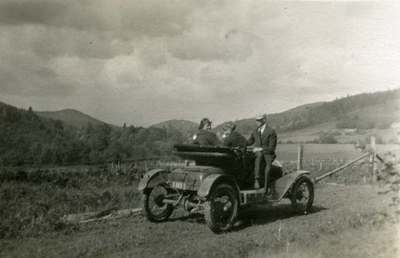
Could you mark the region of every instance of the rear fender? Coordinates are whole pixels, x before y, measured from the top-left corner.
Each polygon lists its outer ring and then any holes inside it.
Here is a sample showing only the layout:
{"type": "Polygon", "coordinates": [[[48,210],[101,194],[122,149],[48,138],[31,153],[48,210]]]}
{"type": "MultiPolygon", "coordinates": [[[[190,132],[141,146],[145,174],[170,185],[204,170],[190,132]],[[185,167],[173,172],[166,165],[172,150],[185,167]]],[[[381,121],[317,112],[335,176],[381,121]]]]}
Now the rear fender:
{"type": "Polygon", "coordinates": [[[198,196],[202,198],[207,198],[210,193],[212,188],[216,185],[220,183],[225,182],[233,186],[236,190],[236,191],[238,195],[240,191],[237,184],[234,179],[230,176],[225,175],[221,174],[210,174],[203,180],[198,191],[197,192],[198,196]]]}
{"type": "Polygon", "coordinates": [[[288,193],[296,181],[301,177],[309,177],[310,173],[309,171],[301,170],[299,170],[286,175],[280,178],[273,182],[274,191],[273,192],[273,199],[276,200],[281,200],[281,199],[286,197],[288,193]]]}
{"type": "Polygon", "coordinates": [[[168,181],[167,175],[169,172],[163,169],[154,169],[145,173],[143,177],[140,181],[138,186],[138,190],[141,192],[145,190],[145,189],[152,188],[161,183],[166,182],[168,181]]]}

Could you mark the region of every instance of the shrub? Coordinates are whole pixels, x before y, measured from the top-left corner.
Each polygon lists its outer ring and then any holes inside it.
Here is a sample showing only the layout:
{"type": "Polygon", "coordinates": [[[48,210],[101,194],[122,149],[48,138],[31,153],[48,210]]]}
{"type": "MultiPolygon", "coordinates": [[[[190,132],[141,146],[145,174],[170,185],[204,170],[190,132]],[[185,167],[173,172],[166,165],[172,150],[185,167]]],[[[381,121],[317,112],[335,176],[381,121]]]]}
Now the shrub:
{"type": "Polygon", "coordinates": [[[79,169],[67,168],[29,169],[3,169],[0,172],[0,238],[15,238],[35,236],[48,232],[67,229],[72,230],[71,226],[64,225],[60,220],[62,216],[68,214],[102,210],[113,207],[128,208],[138,206],[141,194],[136,190],[137,181],[135,176],[137,169],[126,174],[112,174],[109,170],[102,168],[79,169]]]}
{"type": "Polygon", "coordinates": [[[324,133],[319,136],[319,143],[326,144],[334,144],[338,143],[338,142],[334,135],[333,134],[325,133],[324,133]]]}

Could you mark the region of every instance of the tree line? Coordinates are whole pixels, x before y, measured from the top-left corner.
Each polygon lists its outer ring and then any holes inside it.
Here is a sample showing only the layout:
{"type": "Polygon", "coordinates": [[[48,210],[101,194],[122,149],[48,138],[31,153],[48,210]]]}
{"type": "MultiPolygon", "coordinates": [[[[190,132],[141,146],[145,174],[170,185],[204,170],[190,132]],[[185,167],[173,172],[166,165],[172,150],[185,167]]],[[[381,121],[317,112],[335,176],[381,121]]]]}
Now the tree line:
{"type": "Polygon", "coordinates": [[[0,104],[0,165],[8,166],[33,164],[37,165],[52,164],[62,165],[73,164],[85,164],[100,163],[130,159],[138,159],[165,156],[170,155],[174,143],[184,142],[188,138],[177,130],[161,128],[147,128],[124,125],[120,127],[112,126],[107,124],[97,125],[88,124],[79,128],[68,125],[59,120],[54,120],[41,117],[34,113],[32,109],[25,110],[2,104],[0,104]]]}

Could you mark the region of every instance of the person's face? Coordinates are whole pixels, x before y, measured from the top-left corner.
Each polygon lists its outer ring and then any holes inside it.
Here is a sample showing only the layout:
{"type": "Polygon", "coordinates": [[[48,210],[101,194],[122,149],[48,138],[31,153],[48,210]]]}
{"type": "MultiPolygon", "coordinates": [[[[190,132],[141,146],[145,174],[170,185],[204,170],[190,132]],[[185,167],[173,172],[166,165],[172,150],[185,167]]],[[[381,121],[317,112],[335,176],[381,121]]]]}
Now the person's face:
{"type": "Polygon", "coordinates": [[[233,130],[231,128],[227,128],[225,131],[226,136],[227,135],[230,135],[231,134],[233,130]]]}
{"type": "Polygon", "coordinates": [[[264,123],[264,121],[262,120],[256,120],[257,126],[259,127],[263,125],[264,123]]]}
{"type": "Polygon", "coordinates": [[[212,126],[211,128],[211,123],[209,123],[205,125],[205,129],[207,130],[211,130],[212,126]]]}

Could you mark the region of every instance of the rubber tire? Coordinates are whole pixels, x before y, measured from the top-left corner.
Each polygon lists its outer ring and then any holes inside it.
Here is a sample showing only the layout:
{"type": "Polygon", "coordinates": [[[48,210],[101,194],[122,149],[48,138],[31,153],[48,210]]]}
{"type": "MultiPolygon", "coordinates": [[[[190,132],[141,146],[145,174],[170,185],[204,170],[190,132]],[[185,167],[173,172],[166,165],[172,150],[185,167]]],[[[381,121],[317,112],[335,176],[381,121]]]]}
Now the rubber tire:
{"type": "MultiPolygon", "coordinates": [[[[148,189],[143,193],[142,198],[142,208],[143,214],[149,221],[157,223],[166,221],[171,215],[174,209],[174,208],[171,204],[167,204],[167,208],[165,210],[162,214],[158,215],[153,214],[149,206],[149,199],[150,195],[154,188],[150,188],[152,189],[148,189]]],[[[167,191],[169,190],[166,187],[167,191]]]]}
{"type": "Polygon", "coordinates": [[[229,184],[219,184],[212,189],[208,199],[204,204],[204,212],[205,220],[207,225],[213,232],[218,234],[219,233],[225,232],[230,230],[238,215],[239,203],[238,197],[235,189],[229,184]],[[231,217],[228,222],[227,225],[221,227],[216,221],[214,221],[212,206],[211,202],[217,193],[222,190],[227,191],[229,194],[233,202],[233,211],[231,217]]]}
{"type": "Polygon", "coordinates": [[[310,212],[313,204],[314,196],[314,185],[310,178],[306,177],[302,177],[298,178],[295,182],[293,187],[291,191],[290,197],[292,208],[297,212],[302,214],[306,214],[310,212]],[[309,198],[307,203],[305,207],[299,205],[297,201],[296,194],[300,185],[304,183],[305,182],[306,183],[309,193],[309,198]]]}

